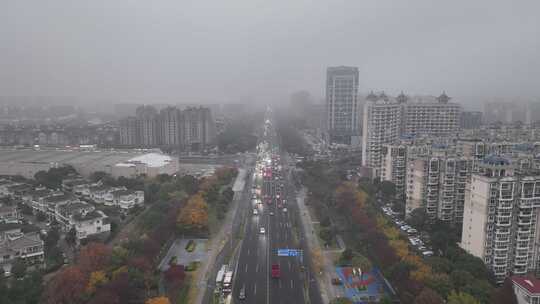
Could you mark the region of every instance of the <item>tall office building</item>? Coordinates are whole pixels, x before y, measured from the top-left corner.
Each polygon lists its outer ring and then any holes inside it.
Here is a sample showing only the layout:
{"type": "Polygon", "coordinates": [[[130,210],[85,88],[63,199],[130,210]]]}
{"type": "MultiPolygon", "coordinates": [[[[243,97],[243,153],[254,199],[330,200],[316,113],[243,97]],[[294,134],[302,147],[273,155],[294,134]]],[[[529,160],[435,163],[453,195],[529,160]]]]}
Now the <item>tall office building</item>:
{"type": "Polygon", "coordinates": [[[450,98],[444,93],[437,98],[427,97],[421,97],[417,99],[409,99],[404,103],[403,116],[403,129],[401,133],[414,136],[419,135],[438,137],[456,136],[460,129],[461,107],[459,104],[449,102],[450,98]]]}
{"type": "Polygon", "coordinates": [[[357,98],[359,81],[358,80],[359,75],[358,68],[354,67],[338,66],[340,67],[330,67],[327,69],[326,90],[327,133],[330,142],[349,144],[357,144],[359,137],[359,130],[360,126],[358,101],[357,98]]]}
{"type": "Polygon", "coordinates": [[[379,171],[381,166],[382,152],[383,145],[393,143],[398,140],[400,135],[401,113],[401,104],[393,98],[387,96],[383,93],[378,96],[372,93],[370,93],[364,106],[363,116],[362,139],[362,166],[372,168],[374,176],[379,176],[379,171]]]}
{"type": "Polygon", "coordinates": [[[498,282],[502,282],[507,275],[511,274],[520,275],[537,270],[540,262],[539,250],[540,214],[540,172],[517,172],[515,166],[507,159],[495,156],[485,157],[479,166],[479,173],[472,175],[470,197],[465,204],[462,231],[461,247],[469,253],[482,259],[487,266],[494,274],[498,282]]]}

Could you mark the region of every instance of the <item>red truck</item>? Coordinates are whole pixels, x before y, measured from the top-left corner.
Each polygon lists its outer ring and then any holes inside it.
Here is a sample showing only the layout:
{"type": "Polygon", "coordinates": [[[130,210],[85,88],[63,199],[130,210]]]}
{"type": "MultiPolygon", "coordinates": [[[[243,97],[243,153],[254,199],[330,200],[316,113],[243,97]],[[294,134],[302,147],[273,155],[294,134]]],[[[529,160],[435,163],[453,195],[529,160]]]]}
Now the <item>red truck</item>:
{"type": "Polygon", "coordinates": [[[272,264],[271,269],[271,274],[272,278],[279,278],[280,276],[280,268],[279,264],[272,264]]]}

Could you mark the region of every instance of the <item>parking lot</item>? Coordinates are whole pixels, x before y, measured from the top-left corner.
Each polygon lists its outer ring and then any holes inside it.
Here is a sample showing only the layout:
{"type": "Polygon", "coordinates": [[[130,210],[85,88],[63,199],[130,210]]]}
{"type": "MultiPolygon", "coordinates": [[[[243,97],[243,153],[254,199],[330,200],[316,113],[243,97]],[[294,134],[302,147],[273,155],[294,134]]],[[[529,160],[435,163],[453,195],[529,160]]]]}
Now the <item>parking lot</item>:
{"type": "Polygon", "coordinates": [[[429,235],[422,233],[399,218],[399,213],[395,212],[391,209],[391,204],[384,204],[381,208],[386,215],[402,233],[407,235],[408,240],[411,246],[417,251],[420,256],[427,257],[431,256],[434,254],[431,247],[429,246],[430,240],[429,235]]]}

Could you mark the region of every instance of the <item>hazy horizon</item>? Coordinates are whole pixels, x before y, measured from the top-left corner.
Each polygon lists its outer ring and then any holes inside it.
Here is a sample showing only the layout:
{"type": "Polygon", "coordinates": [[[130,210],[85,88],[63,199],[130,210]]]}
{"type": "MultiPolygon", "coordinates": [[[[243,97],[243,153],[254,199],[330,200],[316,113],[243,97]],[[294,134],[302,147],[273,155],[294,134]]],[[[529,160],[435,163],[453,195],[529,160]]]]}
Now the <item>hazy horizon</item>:
{"type": "Polygon", "coordinates": [[[292,91],[308,90],[317,100],[324,95],[327,66],[346,65],[360,67],[360,92],[382,91],[395,95],[402,91],[411,95],[438,95],[444,90],[457,101],[465,105],[497,97],[512,100],[516,97],[537,100],[540,95],[540,55],[540,19],[537,15],[540,5],[539,1],[458,1],[434,3],[428,0],[408,1],[302,1],[230,1],[213,3],[198,1],[167,1],[145,2],[129,0],[80,2],[60,0],[56,1],[10,2],[4,3],[0,18],[0,96],[71,96],[82,103],[96,102],[137,103],[226,103],[250,100],[256,102],[287,102],[292,91]]]}

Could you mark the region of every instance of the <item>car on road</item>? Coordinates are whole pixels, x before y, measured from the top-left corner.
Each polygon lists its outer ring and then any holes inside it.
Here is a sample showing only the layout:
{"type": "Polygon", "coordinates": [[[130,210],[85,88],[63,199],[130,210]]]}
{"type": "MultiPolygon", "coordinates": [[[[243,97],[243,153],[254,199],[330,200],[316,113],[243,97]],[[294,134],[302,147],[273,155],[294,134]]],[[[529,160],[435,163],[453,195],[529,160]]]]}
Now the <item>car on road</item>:
{"type": "Polygon", "coordinates": [[[258,210],[257,209],[253,209],[253,215],[258,215],[258,210]]]}
{"type": "Polygon", "coordinates": [[[269,216],[273,216],[274,214],[275,213],[271,211],[269,214],[271,215],[269,216]]]}
{"type": "Polygon", "coordinates": [[[259,229],[260,234],[265,234],[265,228],[264,227],[260,227],[260,231],[259,229]]]}
{"type": "Polygon", "coordinates": [[[428,257],[433,256],[434,252],[433,254],[433,251],[424,251],[423,253],[422,251],[422,255],[425,257],[428,257]]]}
{"type": "Polygon", "coordinates": [[[280,276],[280,265],[278,264],[272,264],[271,269],[271,274],[272,278],[279,278],[280,276]]]}
{"type": "Polygon", "coordinates": [[[240,289],[238,297],[241,301],[242,300],[246,299],[245,286],[244,286],[240,289]]]}
{"type": "Polygon", "coordinates": [[[283,208],[282,211],[286,213],[287,212],[287,208],[283,208]]]}

